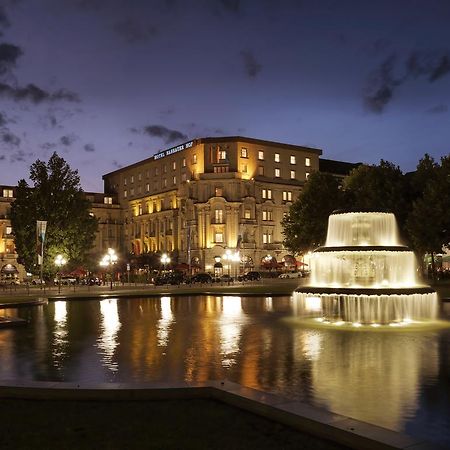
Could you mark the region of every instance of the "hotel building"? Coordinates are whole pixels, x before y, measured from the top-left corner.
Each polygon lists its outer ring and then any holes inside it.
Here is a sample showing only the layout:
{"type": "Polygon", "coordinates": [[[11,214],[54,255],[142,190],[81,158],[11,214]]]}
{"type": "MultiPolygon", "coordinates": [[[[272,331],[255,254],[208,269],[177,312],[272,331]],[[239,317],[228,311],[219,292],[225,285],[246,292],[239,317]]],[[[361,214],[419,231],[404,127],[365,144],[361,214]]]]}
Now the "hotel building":
{"type": "Polygon", "coordinates": [[[159,251],[172,253],[179,263],[185,263],[203,271],[211,271],[228,249],[240,252],[241,269],[253,267],[258,269],[266,262],[280,261],[288,255],[282,244],[283,238],[281,221],[299,194],[310,173],[319,170],[319,157],[322,152],[318,149],[236,136],[230,137],[196,139],[160,152],[149,158],[107,174],[103,176],[105,197],[117,198],[121,213],[120,252],[137,254],[159,251]]]}

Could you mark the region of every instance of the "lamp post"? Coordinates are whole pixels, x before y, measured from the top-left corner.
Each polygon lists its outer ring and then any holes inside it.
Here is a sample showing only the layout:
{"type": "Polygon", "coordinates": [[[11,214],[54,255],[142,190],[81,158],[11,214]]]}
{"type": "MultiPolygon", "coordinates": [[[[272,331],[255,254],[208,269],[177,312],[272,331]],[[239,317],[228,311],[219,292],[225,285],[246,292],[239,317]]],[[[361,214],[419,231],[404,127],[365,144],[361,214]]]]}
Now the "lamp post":
{"type": "Polygon", "coordinates": [[[228,271],[228,275],[230,279],[231,266],[233,262],[236,262],[240,260],[240,256],[239,251],[237,251],[233,253],[231,249],[226,249],[225,253],[222,258],[225,261],[227,261],[228,271]]]}
{"type": "Polygon", "coordinates": [[[118,258],[117,254],[116,254],[114,249],[110,248],[108,248],[107,252],[104,256],[100,262],[100,266],[105,267],[109,267],[110,269],[110,288],[112,291],[113,285],[113,265],[117,262],[118,258]]]}
{"type": "Polygon", "coordinates": [[[58,254],[56,257],[54,262],[55,264],[58,268],[58,293],[62,292],[61,291],[61,267],[65,265],[67,261],[66,260],[61,254],[58,254]]]}
{"type": "Polygon", "coordinates": [[[163,253],[161,256],[160,260],[162,265],[163,265],[163,272],[166,272],[166,265],[170,263],[171,259],[166,253],[163,253]]]}

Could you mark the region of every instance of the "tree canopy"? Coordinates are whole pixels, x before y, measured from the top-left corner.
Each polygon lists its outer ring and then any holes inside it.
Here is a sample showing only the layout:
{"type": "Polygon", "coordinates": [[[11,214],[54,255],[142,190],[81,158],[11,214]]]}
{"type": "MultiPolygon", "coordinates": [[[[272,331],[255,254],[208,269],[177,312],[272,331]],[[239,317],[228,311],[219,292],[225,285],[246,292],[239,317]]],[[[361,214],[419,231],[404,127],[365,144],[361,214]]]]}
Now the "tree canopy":
{"type": "Polygon", "coordinates": [[[23,264],[27,271],[37,273],[36,224],[37,220],[47,220],[47,228],[44,251],[44,272],[48,275],[55,272],[54,261],[57,254],[64,254],[70,266],[83,264],[88,252],[92,247],[98,226],[97,221],[90,213],[90,203],[86,198],[81,188],[78,171],[72,170],[64,159],[58,156],[56,152],[50,157],[48,163],[38,160],[31,165],[29,178],[32,182],[32,187],[23,179],[19,181],[16,198],[11,207],[11,221],[15,238],[16,250],[19,256],[19,262],[23,264]]]}
{"type": "Polygon", "coordinates": [[[304,253],[324,243],[329,214],[334,210],[340,208],[351,211],[380,211],[393,212],[397,219],[402,236],[417,253],[422,256],[426,253],[434,254],[442,251],[444,247],[450,247],[450,175],[450,155],[441,159],[441,164],[437,163],[429,155],[425,155],[418,165],[414,173],[404,175],[398,167],[391,163],[382,160],[379,165],[362,165],[352,171],[340,187],[339,181],[332,176],[322,173],[315,173],[311,175],[299,197],[292,205],[288,214],[282,223],[285,237],[284,244],[292,253],[304,253]]]}
{"type": "Polygon", "coordinates": [[[284,230],[284,245],[290,251],[295,254],[302,253],[310,250],[322,245],[325,241],[327,229],[328,217],[334,210],[339,209],[343,206],[343,195],[340,189],[339,181],[333,176],[329,174],[320,172],[316,172],[311,174],[304,188],[299,197],[292,205],[287,216],[283,219],[282,223],[284,230]]]}

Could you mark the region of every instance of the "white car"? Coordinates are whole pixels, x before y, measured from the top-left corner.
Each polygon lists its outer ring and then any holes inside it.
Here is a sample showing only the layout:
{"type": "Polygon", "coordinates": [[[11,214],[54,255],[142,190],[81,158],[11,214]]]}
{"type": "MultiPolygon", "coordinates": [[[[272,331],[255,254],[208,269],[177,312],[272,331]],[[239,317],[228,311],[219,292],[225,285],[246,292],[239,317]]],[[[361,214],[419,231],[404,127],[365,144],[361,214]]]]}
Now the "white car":
{"type": "Polygon", "coordinates": [[[278,278],[284,279],[297,278],[301,278],[302,276],[301,272],[287,272],[279,275],[278,278]]]}

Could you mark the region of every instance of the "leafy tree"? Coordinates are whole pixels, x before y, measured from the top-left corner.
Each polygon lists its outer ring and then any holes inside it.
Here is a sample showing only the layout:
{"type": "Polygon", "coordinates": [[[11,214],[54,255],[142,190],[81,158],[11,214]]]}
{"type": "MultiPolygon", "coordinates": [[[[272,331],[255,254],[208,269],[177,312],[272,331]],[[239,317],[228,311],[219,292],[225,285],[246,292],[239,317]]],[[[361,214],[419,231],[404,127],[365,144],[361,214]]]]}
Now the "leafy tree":
{"type": "Polygon", "coordinates": [[[333,176],[329,174],[320,172],[314,172],[309,178],[302,192],[297,200],[291,206],[289,212],[282,222],[284,237],[284,244],[292,253],[296,254],[306,252],[319,246],[324,244],[326,237],[328,217],[333,211],[343,206],[343,195],[341,191],[339,181],[333,176]]]}
{"type": "MultiPolygon", "coordinates": [[[[422,258],[426,252],[431,255],[431,269],[433,276],[435,273],[435,254],[443,251],[443,247],[450,247],[450,157],[448,156],[441,159],[441,165],[436,165],[430,166],[429,161],[425,162],[428,168],[433,167],[433,171],[428,171],[428,180],[424,178],[423,189],[423,194],[414,201],[411,212],[407,221],[407,229],[409,233],[413,247],[422,258]]],[[[419,164],[419,166],[423,165],[423,159],[419,164]]]]}
{"type": "Polygon", "coordinates": [[[30,179],[34,185],[30,187],[24,179],[19,180],[16,199],[11,207],[11,219],[19,261],[29,272],[37,272],[36,225],[36,220],[47,220],[47,226],[44,251],[44,272],[47,276],[55,272],[54,263],[55,256],[59,253],[65,255],[71,268],[84,263],[87,253],[91,248],[93,244],[98,225],[96,219],[90,215],[90,203],[86,198],[80,186],[78,171],[71,169],[65,160],[54,153],[47,163],[37,160],[30,166],[30,179]]]}
{"type": "Polygon", "coordinates": [[[347,179],[344,180],[345,202],[352,210],[371,211],[385,211],[394,213],[402,230],[408,213],[407,190],[407,183],[404,176],[399,167],[387,161],[381,160],[379,165],[362,165],[352,171],[347,179]]]}

